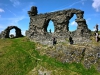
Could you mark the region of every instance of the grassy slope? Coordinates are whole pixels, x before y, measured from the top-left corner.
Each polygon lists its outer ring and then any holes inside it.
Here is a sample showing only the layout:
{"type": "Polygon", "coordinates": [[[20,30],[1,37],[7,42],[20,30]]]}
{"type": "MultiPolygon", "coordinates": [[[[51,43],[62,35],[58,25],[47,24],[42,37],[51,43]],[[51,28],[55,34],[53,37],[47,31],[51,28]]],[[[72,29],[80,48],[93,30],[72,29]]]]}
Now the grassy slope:
{"type": "Polygon", "coordinates": [[[27,39],[24,36],[24,38],[8,39],[0,39],[0,75],[38,75],[38,71],[41,70],[41,71],[45,70],[50,71],[51,75],[100,75],[100,73],[97,72],[93,66],[92,68],[88,70],[84,68],[82,64],[72,63],[66,63],[64,64],[60,62],[55,59],[49,57],[45,55],[40,55],[40,53],[36,50],[35,49],[35,43],[31,42],[27,39]]]}

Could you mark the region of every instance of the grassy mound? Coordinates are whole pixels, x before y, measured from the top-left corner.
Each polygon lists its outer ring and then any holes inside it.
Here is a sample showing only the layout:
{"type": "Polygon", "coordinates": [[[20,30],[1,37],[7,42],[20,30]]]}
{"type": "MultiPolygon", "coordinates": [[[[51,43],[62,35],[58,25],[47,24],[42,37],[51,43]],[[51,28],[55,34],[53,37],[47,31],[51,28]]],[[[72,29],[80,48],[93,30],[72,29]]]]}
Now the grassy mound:
{"type": "Polygon", "coordinates": [[[94,67],[93,67],[90,69],[85,69],[81,63],[62,63],[53,58],[49,58],[51,57],[44,55],[46,54],[42,55],[41,54],[40,52],[43,52],[41,51],[37,51],[35,47],[37,46],[34,42],[30,42],[27,38],[23,37],[24,38],[7,39],[0,39],[0,75],[36,75],[41,74],[48,75],[46,74],[51,75],[100,75],[100,73],[96,71],[94,67]]]}

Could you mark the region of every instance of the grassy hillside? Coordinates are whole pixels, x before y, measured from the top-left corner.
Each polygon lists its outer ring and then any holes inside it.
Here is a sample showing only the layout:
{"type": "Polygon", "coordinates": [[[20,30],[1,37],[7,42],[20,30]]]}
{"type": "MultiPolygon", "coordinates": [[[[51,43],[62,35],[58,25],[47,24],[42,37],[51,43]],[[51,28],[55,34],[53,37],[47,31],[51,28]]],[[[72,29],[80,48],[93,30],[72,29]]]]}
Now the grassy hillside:
{"type": "Polygon", "coordinates": [[[40,75],[38,74],[47,75],[100,75],[100,73],[96,71],[94,67],[91,67],[91,69],[85,69],[81,63],[62,63],[53,58],[49,58],[51,57],[44,55],[46,54],[41,54],[42,50],[41,51],[37,51],[35,47],[38,45],[33,42],[30,42],[27,38],[23,37],[24,38],[7,39],[0,39],[0,75],[40,75]]]}

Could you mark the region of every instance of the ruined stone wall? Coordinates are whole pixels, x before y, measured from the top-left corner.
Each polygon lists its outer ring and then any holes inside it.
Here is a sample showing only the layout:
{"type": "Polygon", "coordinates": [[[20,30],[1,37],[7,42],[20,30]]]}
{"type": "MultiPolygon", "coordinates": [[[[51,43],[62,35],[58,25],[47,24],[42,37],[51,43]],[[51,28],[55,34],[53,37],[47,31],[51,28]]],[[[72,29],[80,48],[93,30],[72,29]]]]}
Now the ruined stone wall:
{"type": "Polygon", "coordinates": [[[15,29],[16,36],[14,37],[23,37],[23,35],[21,33],[21,29],[16,26],[8,26],[5,30],[0,33],[0,38],[9,38],[10,31],[11,29],[15,29]]]}
{"type": "Polygon", "coordinates": [[[74,62],[78,63],[82,63],[84,66],[85,67],[88,69],[90,69],[94,64],[95,66],[95,67],[100,73],[100,49],[99,45],[94,45],[93,43],[91,44],[92,43],[85,44],[71,45],[65,44],[67,45],[60,43],[54,46],[44,46],[42,45],[41,47],[39,43],[36,47],[36,51],[37,49],[41,54],[45,54],[50,57],[55,58],[55,59],[64,63],[67,63],[65,62],[70,63],[74,62]]]}
{"type": "Polygon", "coordinates": [[[89,30],[87,26],[86,21],[83,17],[84,11],[83,11],[76,9],[72,9],[64,10],[53,12],[41,14],[37,14],[38,10],[37,12],[37,8],[38,7],[32,6],[31,10],[29,11],[28,12],[30,19],[29,28],[30,29],[26,31],[26,36],[32,40],[38,41],[42,43],[44,43],[45,41],[45,43],[49,41],[50,42],[53,37],[57,37],[57,39],[65,41],[63,40],[69,37],[70,34],[73,37],[74,41],[79,41],[79,38],[82,42],[83,39],[89,38],[90,34],[91,31],[89,30]],[[75,21],[77,22],[78,26],[77,25],[77,30],[76,30],[72,32],[69,31],[69,20],[74,16],[72,15],[76,14],[77,18],[75,21]],[[50,20],[52,20],[54,24],[54,29],[55,27],[54,33],[51,33],[53,34],[47,32],[47,30],[48,24],[50,20]]]}

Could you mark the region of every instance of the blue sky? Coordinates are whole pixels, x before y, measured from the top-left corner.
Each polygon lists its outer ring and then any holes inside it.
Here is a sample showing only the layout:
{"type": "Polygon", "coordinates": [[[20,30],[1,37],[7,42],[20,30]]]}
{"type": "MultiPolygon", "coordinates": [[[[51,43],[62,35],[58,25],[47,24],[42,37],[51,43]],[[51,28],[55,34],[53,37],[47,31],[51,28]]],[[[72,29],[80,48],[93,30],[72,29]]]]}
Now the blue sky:
{"type": "MultiPolygon", "coordinates": [[[[29,20],[30,22],[27,12],[28,11],[30,10],[31,6],[37,6],[38,10],[38,14],[41,13],[53,12],[55,11],[67,9],[73,8],[80,9],[84,11],[84,20],[85,18],[89,29],[94,30],[94,26],[97,24],[100,25],[100,5],[100,0],[0,0],[0,32],[2,31],[8,26],[14,25],[19,27],[20,28],[21,28],[23,34],[25,35],[25,31],[29,29],[29,20]]],[[[76,16],[75,14],[74,17],[70,20],[69,27],[70,31],[72,31],[76,29],[77,27],[77,23],[75,22],[76,16]]],[[[50,28],[53,32],[54,29],[53,28],[53,22],[49,22],[48,31],[50,28]]],[[[11,30],[11,33],[14,33],[14,30],[11,30]]],[[[99,30],[100,28],[100,27],[99,25],[99,30]]]]}

